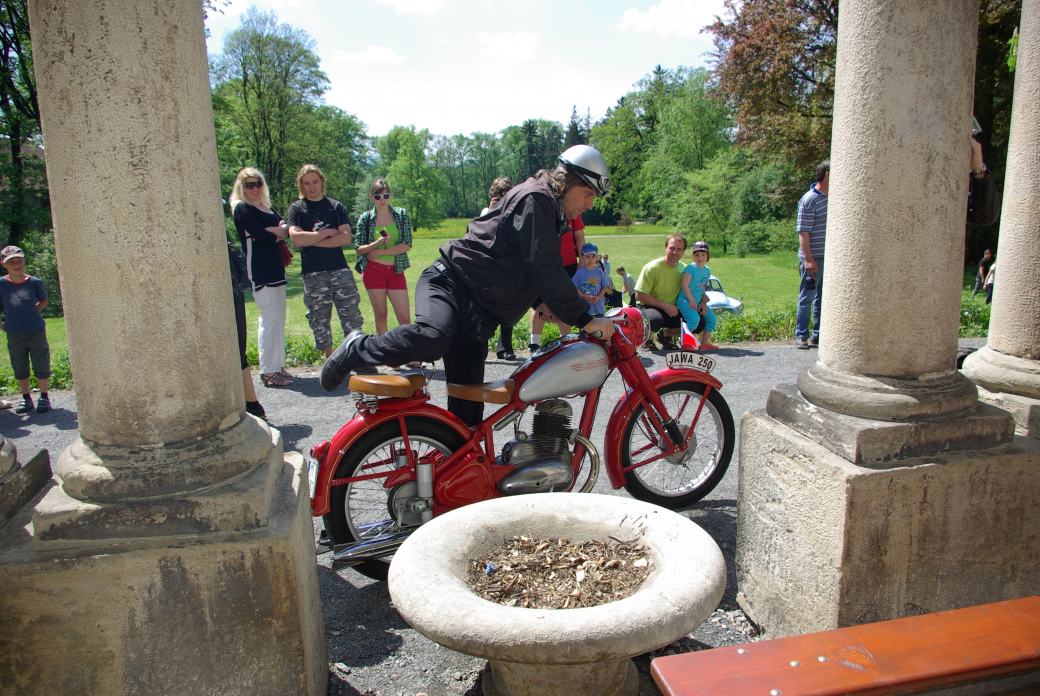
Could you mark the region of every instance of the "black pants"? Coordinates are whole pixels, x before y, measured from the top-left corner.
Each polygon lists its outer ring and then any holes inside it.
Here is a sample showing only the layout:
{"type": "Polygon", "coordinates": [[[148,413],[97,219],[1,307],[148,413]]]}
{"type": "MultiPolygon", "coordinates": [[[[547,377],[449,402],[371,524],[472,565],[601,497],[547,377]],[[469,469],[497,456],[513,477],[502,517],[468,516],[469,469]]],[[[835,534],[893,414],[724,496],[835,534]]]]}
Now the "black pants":
{"type": "Polygon", "coordinates": [[[509,324],[500,324],[500,335],[496,350],[499,352],[510,351],[512,350],[512,343],[513,325],[509,324]]]}
{"type": "Polygon", "coordinates": [[[237,330],[241,369],[246,369],[249,365],[246,355],[247,341],[246,312],[243,292],[233,280],[233,296],[235,309],[237,330]]]}
{"type": "MultiPolygon", "coordinates": [[[[656,308],[644,305],[638,305],[639,308],[643,310],[651,326],[651,331],[655,333],[663,328],[680,328],[682,323],[682,315],[678,314],[674,317],[669,316],[668,314],[656,308]]],[[[690,327],[691,332],[695,334],[704,330],[706,318],[701,314],[699,323],[696,328],[690,327]]]]}
{"type": "MultiPolygon", "coordinates": [[[[438,261],[422,273],[415,289],[415,323],[396,327],[385,334],[365,337],[355,344],[353,357],[364,364],[396,366],[415,360],[431,362],[443,357],[446,381],[450,383],[481,383],[484,379],[484,364],[488,354],[488,341],[494,334],[497,322],[485,316],[453,274],[438,261]]],[[[483,419],[483,403],[448,397],[448,409],[470,427],[483,419]]]]}

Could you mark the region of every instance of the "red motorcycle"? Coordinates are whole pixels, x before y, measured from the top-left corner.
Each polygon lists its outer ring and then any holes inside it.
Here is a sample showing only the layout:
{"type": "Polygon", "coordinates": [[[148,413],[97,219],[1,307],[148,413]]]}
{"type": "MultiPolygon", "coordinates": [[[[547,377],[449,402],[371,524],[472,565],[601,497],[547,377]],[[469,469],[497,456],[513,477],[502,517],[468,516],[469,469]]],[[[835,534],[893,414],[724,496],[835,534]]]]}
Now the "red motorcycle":
{"type": "Polygon", "coordinates": [[[590,492],[598,477],[601,455],[590,439],[602,387],[612,370],[618,369],[628,389],[610,415],[602,456],[612,488],[625,487],[633,497],[669,508],[686,507],[710,493],[724,476],[734,448],[734,423],[729,407],[719,392],[722,384],[710,375],[713,359],[689,351],[669,354],[669,368],[648,374],[636,351],[650,335],[650,325],[640,309],[626,306],[607,313],[617,328],[609,342],[584,334],[567,336],[541,347],[506,380],[473,385],[447,384],[447,395],[501,407],[472,429],[444,409],[431,403],[425,375],[354,375],[348,383],[357,404],[357,414],[331,440],[312,447],[308,461],[313,515],[321,515],[331,544],[335,544],[334,568],[350,566],[372,578],[385,579],[391,555],[415,528],[445,511],[499,496],[558,491],[590,492]],[[494,433],[512,425],[515,435],[495,457],[494,433]],[[578,426],[572,427],[572,399],[584,399],[578,426]],[[529,433],[520,428],[529,409],[533,412],[529,433]]]}

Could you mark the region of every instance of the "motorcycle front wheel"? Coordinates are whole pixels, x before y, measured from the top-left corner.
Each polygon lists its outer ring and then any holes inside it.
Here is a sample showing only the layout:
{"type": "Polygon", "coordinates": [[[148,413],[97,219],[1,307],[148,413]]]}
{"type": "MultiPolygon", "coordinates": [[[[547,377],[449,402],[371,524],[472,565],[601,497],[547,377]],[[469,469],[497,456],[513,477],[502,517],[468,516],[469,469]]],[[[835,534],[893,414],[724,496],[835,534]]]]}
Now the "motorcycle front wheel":
{"type": "MultiPolygon", "coordinates": [[[[671,509],[682,508],[700,500],[714,489],[724,476],[733,453],[735,433],[733,418],[727,403],[718,391],[711,389],[689,442],[688,450],[648,463],[625,474],[625,488],[633,497],[671,509]]],[[[622,467],[626,468],[657,455],[666,450],[665,444],[647,416],[645,399],[629,419],[624,431],[621,458],[622,467]]],[[[689,432],[705,389],[704,383],[691,380],[667,385],[658,391],[669,414],[676,422],[684,436],[689,432]]]]}
{"type": "MultiPolygon", "coordinates": [[[[385,478],[374,478],[333,487],[330,493],[330,511],[323,516],[324,527],[334,544],[345,544],[370,540],[397,530],[399,525],[390,507],[390,490],[384,486],[385,478]]],[[[342,457],[334,477],[341,478],[380,473],[388,473],[408,464],[408,452],[397,420],[392,420],[375,427],[355,442],[342,457]]],[[[439,421],[423,417],[410,417],[405,419],[408,435],[408,443],[417,461],[427,458],[445,457],[463,446],[465,440],[453,429],[439,421]]],[[[363,575],[378,580],[386,580],[391,557],[361,562],[353,568],[363,575]]]]}

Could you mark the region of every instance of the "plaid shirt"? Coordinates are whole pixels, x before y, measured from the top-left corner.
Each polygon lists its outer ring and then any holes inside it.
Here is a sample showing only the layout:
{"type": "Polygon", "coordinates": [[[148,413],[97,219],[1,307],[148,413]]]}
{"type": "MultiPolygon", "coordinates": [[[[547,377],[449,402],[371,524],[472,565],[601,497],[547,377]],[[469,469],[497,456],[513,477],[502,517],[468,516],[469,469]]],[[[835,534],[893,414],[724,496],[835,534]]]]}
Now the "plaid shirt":
{"type": "MultiPolygon", "coordinates": [[[[354,241],[355,250],[360,246],[372,243],[375,238],[376,231],[375,218],[375,208],[361,215],[356,226],[354,241]]],[[[390,207],[399,234],[394,244],[407,244],[411,247],[412,241],[410,220],[406,209],[390,207]]],[[[410,265],[407,253],[401,253],[394,256],[395,273],[403,273],[410,265]]],[[[369,260],[367,255],[359,254],[355,268],[359,274],[363,272],[369,260]]]]}

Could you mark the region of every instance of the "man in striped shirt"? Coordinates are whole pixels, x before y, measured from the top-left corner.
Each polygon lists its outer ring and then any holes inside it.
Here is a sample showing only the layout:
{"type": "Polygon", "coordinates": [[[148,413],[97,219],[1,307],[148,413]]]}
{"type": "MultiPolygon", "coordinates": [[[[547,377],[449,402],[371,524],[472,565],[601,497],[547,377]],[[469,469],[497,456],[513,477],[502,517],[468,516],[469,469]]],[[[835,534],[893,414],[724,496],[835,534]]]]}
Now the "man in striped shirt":
{"type": "Polygon", "coordinates": [[[803,349],[818,345],[819,338],[826,226],[829,182],[829,159],[817,165],[816,181],[799,201],[796,229],[799,237],[799,249],[798,256],[801,278],[796,319],[796,348],[803,349]],[[813,320],[811,335],[809,328],[810,314],[813,320]]]}

